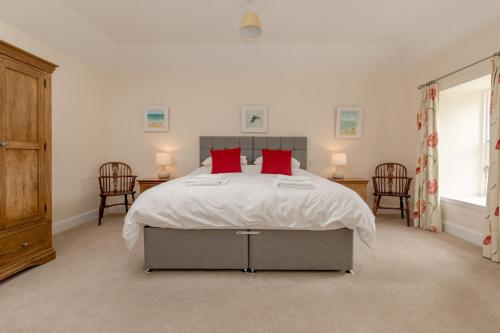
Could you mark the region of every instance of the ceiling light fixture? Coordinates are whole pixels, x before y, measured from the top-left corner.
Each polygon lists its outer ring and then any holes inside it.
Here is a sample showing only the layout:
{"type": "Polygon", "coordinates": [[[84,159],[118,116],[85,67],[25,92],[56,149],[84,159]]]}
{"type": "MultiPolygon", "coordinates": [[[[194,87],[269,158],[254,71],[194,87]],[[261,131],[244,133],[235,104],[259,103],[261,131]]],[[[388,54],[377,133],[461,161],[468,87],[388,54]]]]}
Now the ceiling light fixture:
{"type": "MultiPolygon", "coordinates": [[[[259,17],[256,12],[252,11],[247,11],[243,16],[241,23],[239,33],[245,37],[251,38],[259,36],[263,32],[259,17]]],[[[254,4],[253,0],[247,0],[247,3],[254,4]]]]}

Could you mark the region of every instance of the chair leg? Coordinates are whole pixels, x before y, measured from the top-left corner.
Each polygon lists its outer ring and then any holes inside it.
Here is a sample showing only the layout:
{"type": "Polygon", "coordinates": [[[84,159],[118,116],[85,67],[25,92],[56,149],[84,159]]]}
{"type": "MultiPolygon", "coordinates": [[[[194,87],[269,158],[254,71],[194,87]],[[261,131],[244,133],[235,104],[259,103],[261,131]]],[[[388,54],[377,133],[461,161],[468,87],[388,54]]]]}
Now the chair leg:
{"type": "Polygon", "coordinates": [[[101,225],[103,216],[106,203],[106,198],[105,196],[101,196],[101,198],[99,210],[99,218],[98,223],[99,227],[101,225]]]}
{"type": "Polygon", "coordinates": [[[381,196],[375,196],[374,199],[373,210],[373,214],[376,215],[380,204],[381,196]]]}
{"type": "Polygon", "coordinates": [[[405,218],[404,217],[404,212],[403,201],[403,197],[398,198],[400,199],[400,209],[401,219],[405,218]]]}
{"type": "Polygon", "coordinates": [[[410,211],[409,202],[409,198],[405,198],[406,210],[407,225],[409,228],[410,224],[410,211]]]}
{"type": "Polygon", "coordinates": [[[125,203],[126,214],[127,212],[128,214],[128,195],[124,195],[125,203]]]}
{"type": "Polygon", "coordinates": [[[136,201],[135,200],[135,194],[133,193],[131,194],[132,198],[132,202],[136,201]]]}

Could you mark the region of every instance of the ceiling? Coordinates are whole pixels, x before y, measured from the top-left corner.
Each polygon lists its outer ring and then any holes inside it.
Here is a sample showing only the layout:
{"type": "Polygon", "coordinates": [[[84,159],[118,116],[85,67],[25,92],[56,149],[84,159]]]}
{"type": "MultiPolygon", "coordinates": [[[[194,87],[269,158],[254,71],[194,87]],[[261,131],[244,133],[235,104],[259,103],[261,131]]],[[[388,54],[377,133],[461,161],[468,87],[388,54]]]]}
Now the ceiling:
{"type": "MultiPolygon", "coordinates": [[[[252,5],[242,0],[126,0],[0,0],[0,19],[67,51],[92,61],[109,64],[115,62],[117,52],[129,52],[128,58],[133,54],[164,51],[168,55],[168,48],[175,48],[182,55],[187,54],[197,48],[199,53],[207,52],[215,57],[233,51],[237,53],[254,49],[261,58],[272,54],[274,48],[281,50],[278,54],[285,57],[296,50],[301,54],[307,54],[308,60],[313,61],[318,50],[334,57],[342,51],[347,59],[362,52],[365,57],[375,57],[377,61],[391,63],[386,59],[404,59],[400,62],[405,65],[414,65],[497,22],[500,12],[500,1],[492,0],[352,0],[348,1],[332,0],[258,0],[252,5]],[[238,34],[238,25],[244,10],[253,9],[259,13],[264,31],[258,39],[246,39],[238,34]]],[[[372,61],[365,60],[371,66],[381,65],[372,61]]]]}
{"type": "Polygon", "coordinates": [[[252,6],[241,0],[149,0],[143,1],[105,0],[63,0],[72,8],[117,43],[226,43],[243,42],[244,38],[239,36],[238,27],[241,16],[245,9],[253,9],[259,13],[265,32],[259,40],[263,42],[282,43],[304,43],[319,42],[323,43],[359,41],[368,42],[391,42],[405,44],[407,38],[428,38],[431,31],[444,41],[452,41],[455,35],[482,27],[496,18],[500,12],[500,2],[488,0],[420,0],[416,1],[386,0],[354,0],[346,1],[324,0],[256,0],[252,6]]]}

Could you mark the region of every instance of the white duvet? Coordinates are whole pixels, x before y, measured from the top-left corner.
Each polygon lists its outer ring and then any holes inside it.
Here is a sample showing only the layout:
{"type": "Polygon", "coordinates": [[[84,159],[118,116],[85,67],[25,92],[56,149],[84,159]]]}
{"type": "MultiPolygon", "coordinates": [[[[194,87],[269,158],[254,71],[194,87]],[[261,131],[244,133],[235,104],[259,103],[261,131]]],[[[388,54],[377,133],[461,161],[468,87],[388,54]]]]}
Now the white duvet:
{"type": "Polygon", "coordinates": [[[133,247],[139,237],[141,225],[157,227],[185,229],[271,229],[294,230],[331,230],[345,227],[355,230],[362,241],[372,248],[375,242],[375,218],[368,206],[355,192],[343,186],[300,169],[294,169],[294,175],[305,175],[314,185],[313,189],[278,188],[274,183],[276,175],[260,174],[260,166],[244,165],[242,173],[225,174],[230,180],[228,184],[219,186],[186,186],[185,179],[197,174],[210,173],[210,167],[200,167],[187,176],[178,178],[154,187],[141,194],[133,204],[125,218],[123,237],[129,250],[133,247]]]}

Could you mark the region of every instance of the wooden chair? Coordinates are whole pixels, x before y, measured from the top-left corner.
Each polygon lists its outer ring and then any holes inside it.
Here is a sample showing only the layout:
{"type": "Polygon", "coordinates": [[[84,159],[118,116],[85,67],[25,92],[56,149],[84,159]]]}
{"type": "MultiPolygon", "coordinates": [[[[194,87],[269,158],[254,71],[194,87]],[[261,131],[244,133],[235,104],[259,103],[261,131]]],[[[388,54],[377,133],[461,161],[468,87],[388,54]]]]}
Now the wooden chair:
{"type": "Polygon", "coordinates": [[[106,208],[119,205],[125,205],[126,211],[128,213],[128,195],[132,196],[132,203],[135,199],[135,193],[134,189],[136,176],[132,175],[132,171],[129,165],[121,162],[109,162],[100,166],[99,171],[100,198],[99,219],[98,225],[101,225],[105,207],[106,208]],[[111,197],[113,196],[124,196],[124,202],[110,205],[106,205],[106,201],[107,197],[111,197]]]}
{"type": "Polygon", "coordinates": [[[401,211],[401,217],[403,220],[406,211],[407,226],[410,226],[409,190],[412,179],[413,178],[407,177],[407,170],[404,165],[397,163],[385,163],[377,166],[375,170],[375,176],[372,177],[374,190],[374,196],[373,213],[376,214],[379,209],[395,209],[401,211]],[[400,204],[399,207],[386,207],[380,206],[380,201],[383,196],[394,197],[399,197],[400,204]],[[403,198],[405,201],[405,205],[403,205],[403,198]]]}

